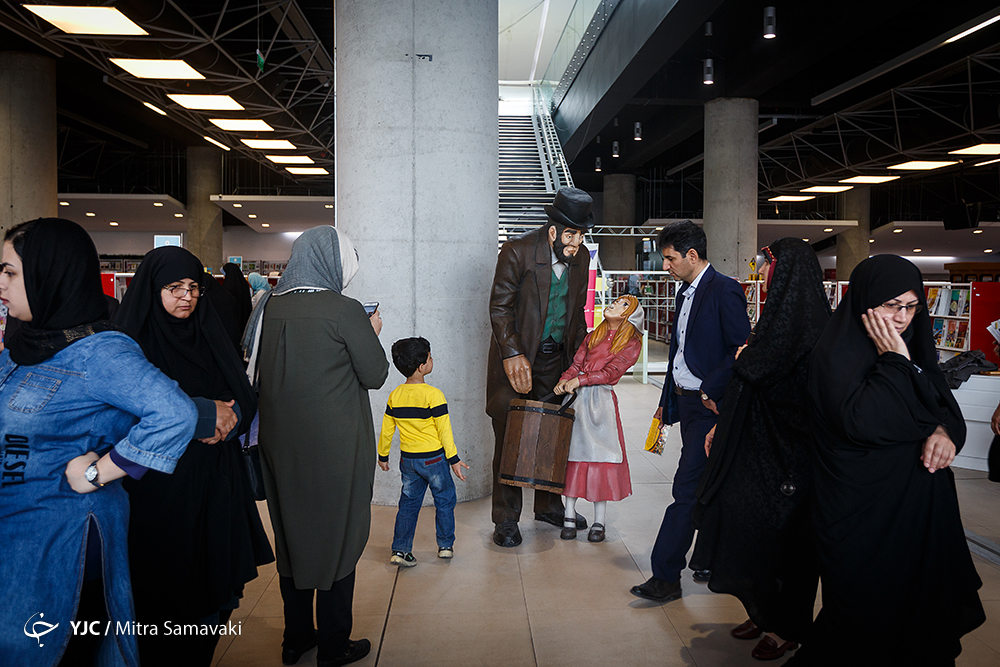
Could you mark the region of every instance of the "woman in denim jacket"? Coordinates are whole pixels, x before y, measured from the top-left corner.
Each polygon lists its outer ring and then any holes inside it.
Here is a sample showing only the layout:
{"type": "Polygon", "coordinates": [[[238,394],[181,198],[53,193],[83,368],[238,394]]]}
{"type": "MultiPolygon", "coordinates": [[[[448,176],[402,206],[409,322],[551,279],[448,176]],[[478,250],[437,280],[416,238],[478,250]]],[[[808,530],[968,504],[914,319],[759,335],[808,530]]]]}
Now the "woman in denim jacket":
{"type": "Polygon", "coordinates": [[[139,346],[107,321],[97,253],[87,233],[73,222],[43,218],[11,228],[4,237],[0,300],[22,324],[0,355],[0,588],[5,602],[0,607],[0,655],[4,664],[34,666],[66,664],[138,665],[127,549],[129,503],[119,479],[127,474],[140,475],[148,469],[171,473],[193,434],[197,415],[194,405],[176,385],[145,359],[139,346]],[[83,626],[88,619],[101,621],[83,626]]]}

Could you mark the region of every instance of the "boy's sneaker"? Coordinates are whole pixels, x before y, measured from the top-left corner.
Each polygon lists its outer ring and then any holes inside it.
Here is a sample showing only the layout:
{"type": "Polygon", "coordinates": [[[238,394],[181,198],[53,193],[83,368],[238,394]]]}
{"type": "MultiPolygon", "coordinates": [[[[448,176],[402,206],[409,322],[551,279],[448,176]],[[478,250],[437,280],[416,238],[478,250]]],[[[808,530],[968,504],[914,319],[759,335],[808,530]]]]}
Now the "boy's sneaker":
{"type": "Polygon", "coordinates": [[[454,556],[452,547],[440,547],[438,550],[438,557],[445,559],[450,559],[454,556]]]}
{"type": "Polygon", "coordinates": [[[416,565],[417,561],[411,552],[393,551],[389,563],[404,567],[412,567],[416,565]]]}

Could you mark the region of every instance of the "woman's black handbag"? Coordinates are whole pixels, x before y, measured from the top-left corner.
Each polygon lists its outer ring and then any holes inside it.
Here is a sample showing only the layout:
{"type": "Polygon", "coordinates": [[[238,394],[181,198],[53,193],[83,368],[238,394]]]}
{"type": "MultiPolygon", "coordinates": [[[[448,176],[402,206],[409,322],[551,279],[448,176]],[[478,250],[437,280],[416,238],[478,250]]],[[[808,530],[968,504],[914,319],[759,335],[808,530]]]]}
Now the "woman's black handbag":
{"type": "Polygon", "coordinates": [[[259,414],[254,417],[250,431],[246,434],[242,447],[242,451],[252,494],[255,500],[260,501],[266,500],[266,494],[264,485],[262,468],[258,444],[259,414]]]}

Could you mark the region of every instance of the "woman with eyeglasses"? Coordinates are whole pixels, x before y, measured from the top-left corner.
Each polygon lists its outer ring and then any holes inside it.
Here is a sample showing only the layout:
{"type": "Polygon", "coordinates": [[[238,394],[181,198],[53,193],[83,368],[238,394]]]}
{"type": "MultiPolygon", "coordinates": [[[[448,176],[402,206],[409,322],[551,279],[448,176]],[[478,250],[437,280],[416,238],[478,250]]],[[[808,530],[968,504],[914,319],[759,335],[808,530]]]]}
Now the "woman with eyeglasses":
{"type": "Polygon", "coordinates": [[[961,650],[960,638],[984,622],[985,616],[977,591],[981,586],[963,531],[953,473],[949,466],[967,436],[962,414],[938,367],[920,271],[910,262],[895,255],[880,255],[862,261],[852,273],[848,290],[811,355],[808,387],[817,445],[814,513],[822,586],[822,606],[809,640],[787,665],[908,665],[932,666],[953,665],[961,650]]]}
{"type": "Polygon", "coordinates": [[[7,665],[139,665],[134,634],[104,633],[104,627],[131,627],[134,618],[127,547],[129,502],[120,480],[126,475],[170,475],[193,435],[197,413],[194,406],[177,385],[146,360],[136,342],[107,320],[107,305],[101,286],[97,251],[87,232],[71,221],[50,218],[25,222],[6,231],[0,270],[0,301],[21,324],[6,340],[6,349],[0,355],[0,592],[0,663],[7,665]],[[97,635],[84,632],[93,622],[102,629],[97,635]],[[71,621],[83,630],[75,634],[71,621]]]}
{"type": "Polygon", "coordinates": [[[810,354],[831,316],[822,281],[822,269],[810,245],[798,238],[784,238],[762,249],[765,301],[749,344],[738,352],[717,425],[706,439],[707,465],[699,485],[694,520],[699,532],[691,564],[693,570],[711,570],[710,590],[734,595],[744,604],[750,620],[730,631],[737,639],[755,639],[768,632],[750,652],[758,660],[776,660],[805,640],[812,624],[818,576],[810,513],[813,443],[813,432],[804,416],[808,411],[806,380],[810,354]]]}
{"type": "Polygon", "coordinates": [[[136,615],[140,623],[159,625],[160,633],[139,635],[139,648],[142,665],[210,665],[219,636],[218,631],[238,605],[245,583],[257,577],[257,567],[273,561],[273,555],[252,497],[237,436],[248,430],[258,405],[239,358],[210,300],[204,298],[205,283],[213,279],[194,255],[182,248],[162,247],[147,253],[133,278],[115,321],[139,342],[151,363],[177,382],[199,409],[198,428],[172,476],[150,472],[138,481],[126,485],[132,505],[129,542],[136,615]],[[209,629],[208,635],[166,633],[166,626],[198,625],[209,629]]]}

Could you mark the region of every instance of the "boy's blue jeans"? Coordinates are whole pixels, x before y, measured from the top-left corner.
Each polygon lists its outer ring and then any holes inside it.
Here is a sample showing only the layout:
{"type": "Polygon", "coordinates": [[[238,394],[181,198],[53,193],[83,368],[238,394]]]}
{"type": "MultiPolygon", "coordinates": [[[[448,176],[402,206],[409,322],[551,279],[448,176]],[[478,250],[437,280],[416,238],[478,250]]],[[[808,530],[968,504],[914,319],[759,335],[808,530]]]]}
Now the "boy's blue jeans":
{"type": "Polygon", "coordinates": [[[411,551],[418,516],[427,487],[430,486],[435,503],[437,544],[439,548],[450,548],[454,546],[455,534],[454,509],[457,501],[455,487],[450,466],[442,452],[430,458],[413,458],[401,457],[400,462],[402,489],[396,518],[392,550],[406,553],[411,551]]]}

